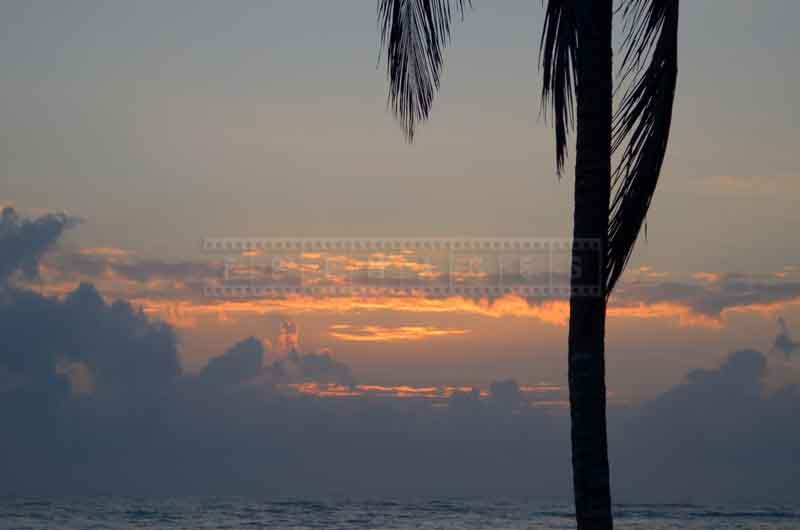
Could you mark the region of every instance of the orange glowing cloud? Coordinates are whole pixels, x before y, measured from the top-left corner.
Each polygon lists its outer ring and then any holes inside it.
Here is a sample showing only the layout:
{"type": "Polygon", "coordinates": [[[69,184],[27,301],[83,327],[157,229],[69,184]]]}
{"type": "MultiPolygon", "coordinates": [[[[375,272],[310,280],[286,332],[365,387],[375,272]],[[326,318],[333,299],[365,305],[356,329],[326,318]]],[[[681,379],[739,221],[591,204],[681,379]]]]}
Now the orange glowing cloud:
{"type": "Polygon", "coordinates": [[[688,306],[670,302],[661,302],[657,303],[640,303],[615,306],[609,306],[607,313],[609,318],[659,319],[677,319],[681,326],[703,327],[715,329],[721,328],[723,324],[722,315],[716,316],[697,313],[688,306]]]}
{"type": "Polygon", "coordinates": [[[662,279],[670,276],[670,273],[662,271],[657,271],[649,266],[641,266],[626,272],[628,278],[652,280],[662,279]]]}
{"type": "MultiPolygon", "coordinates": [[[[186,270],[159,262],[139,262],[130,259],[130,252],[112,247],[85,247],[78,252],[94,266],[70,268],[70,262],[44,261],[39,266],[40,278],[22,284],[46,295],[63,296],[83,282],[92,282],[108,300],[122,298],[142,307],[148,313],[181,328],[197,327],[205,317],[222,322],[234,322],[240,317],[273,314],[302,314],[317,313],[338,315],[382,311],[420,315],[453,314],[494,318],[512,317],[530,319],[558,327],[566,327],[569,317],[568,299],[526,299],[514,293],[489,300],[478,288],[471,293],[443,290],[435,296],[423,289],[406,288],[386,289],[363,287],[361,293],[344,291],[332,296],[295,293],[280,297],[251,297],[247,295],[218,298],[202,295],[202,286],[222,284],[222,279],[212,275],[223,270],[204,264],[187,264],[186,270]]],[[[724,326],[728,315],[747,313],[772,315],[800,302],[797,285],[785,280],[800,275],[800,267],[790,265],[740,289],[725,275],[713,272],[697,272],[689,282],[672,281],[679,289],[672,293],[674,286],[659,283],[664,274],[645,266],[629,271],[632,281],[623,285],[609,303],[609,319],[672,320],[682,326],[718,329],[724,326]],[[786,292],[775,290],[785,285],[786,292]]],[[[343,341],[360,342],[414,341],[430,337],[462,334],[467,331],[420,327],[402,328],[373,327],[358,329],[331,328],[330,335],[343,341]]],[[[370,269],[396,267],[416,275],[435,274],[428,263],[416,261],[401,251],[376,254],[376,260],[345,256],[337,257],[345,266],[370,269]]],[[[310,252],[303,255],[305,263],[280,263],[286,270],[302,265],[298,271],[311,286],[317,279],[324,284],[332,282],[319,263],[313,263],[323,254],[310,252]]],[[[459,283],[459,271],[453,271],[455,283],[459,283]]],[[[236,273],[236,263],[225,271],[236,273]]]]}
{"type": "Polygon", "coordinates": [[[712,272],[701,272],[691,275],[694,279],[708,283],[717,283],[721,279],[722,275],[718,273],[712,272]]]}
{"type": "Polygon", "coordinates": [[[79,250],[79,254],[85,256],[89,256],[111,258],[121,258],[129,256],[130,252],[123,249],[112,247],[84,247],[79,250]]]}
{"type": "MultiPolygon", "coordinates": [[[[239,299],[185,298],[177,294],[186,287],[173,280],[152,279],[145,282],[136,282],[119,276],[112,271],[106,271],[102,277],[95,277],[92,282],[110,300],[121,296],[151,315],[180,328],[195,328],[205,319],[211,318],[219,322],[236,322],[238,318],[250,316],[318,313],[339,315],[383,311],[421,315],[448,314],[477,316],[495,319],[509,317],[531,319],[558,327],[565,327],[569,319],[569,303],[566,299],[531,302],[513,294],[492,301],[458,296],[433,298],[418,294],[402,296],[358,296],[320,297],[304,295],[290,295],[283,298],[245,298],[239,299]],[[158,298],[148,295],[156,292],[167,293],[158,298]]],[[[772,302],[752,302],[724,307],[717,314],[700,312],[688,303],[680,301],[639,301],[635,299],[612,301],[608,308],[608,319],[667,320],[677,321],[679,326],[718,329],[724,327],[728,315],[753,313],[764,316],[776,315],[799,303],[800,299],[791,298],[772,302]]],[[[332,327],[329,332],[332,337],[348,342],[393,342],[412,341],[441,336],[463,335],[469,331],[417,326],[402,328],[387,328],[372,326],[352,329],[332,327]]],[[[29,282],[29,287],[50,296],[62,297],[77,288],[80,281],[90,281],[89,277],[75,280],[37,283],[29,282]]],[[[41,266],[42,276],[48,276],[47,266],[41,266]]]]}
{"type": "MultiPolygon", "coordinates": [[[[306,382],[283,385],[290,391],[321,398],[345,398],[366,396],[380,398],[411,399],[419,399],[443,404],[456,393],[474,393],[479,399],[484,400],[490,398],[490,393],[487,389],[468,386],[452,386],[448,385],[430,386],[362,384],[349,386],[333,383],[306,382]]],[[[523,403],[529,407],[558,408],[568,407],[568,401],[555,395],[544,400],[540,394],[562,394],[564,390],[561,386],[546,384],[539,384],[519,387],[523,403]]]]}
{"type": "MultiPolygon", "coordinates": [[[[509,317],[528,318],[559,327],[566,327],[569,317],[569,303],[565,299],[531,304],[516,295],[511,295],[492,301],[459,297],[441,298],[427,298],[423,296],[359,298],[354,296],[326,298],[299,295],[283,298],[210,301],[179,301],[168,299],[135,298],[130,301],[142,307],[146,313],[163,319],[178,326],[193,327],[198,318],[209,317],[222,321],[234,321],[239,316],[277,314],[300,314],[317,313],[340,314],[386,311],[417,314],[458,314],[497,318],[509,317]]],[[[798,304],[800,300],[787,300],[767,304],[753,303],[725,308],[718,314],[700,313],[690,306],[677,302],[626,302],[608,306],[608,316],[612,319],[676,320],[682,326],[718,329],[724,326],[726,314],[735,313],[775,314],[785,310],[789,305],[798,304]]],[[[395,328],[373,327],[355,329],[331,328],[330,333],[333,337],[352,342],[409,341],[438,336],[455,335],[465,331],[421,327],[395,328]]]]}
{"type": "Polygon", "coordinates": [[[434,337],[455,336],[468,334],[471,330],[461,329],[446,329],[429,326],[413,326],[387,327],[375,325],[360,326],[342,325],[333,325],[329,331],[329,335],[339,340],[350,342],[393,342],[416,341],[434,337]]]}
{"type": "Polygon", "coordinates": [[[461,297],[439,298],[426,298],[422,296],[390,297],[315,297],[303,295],[291,295],[284,298],[274,298],[232,300],[186,301],[179,302],[167,299],[137,298],[131,300],[136,304],[142,306],[146,313],[168,319],[174,312],[173,308],[178,302],[181,315],[218,317],[221,321],[239,315],[323,313],[340,314],[368,311],[391,311],[405,313],[428,314],[458,313],[483,316],[491,318],[512,317],[534,318],[558,326],[565,326],[570,312],[567,301],[550,301],[537,304],[530,304],[522,298],[512,295],[490,302],[484,299],[476,300],[461,297]]]}
{"type": "MultiPolygon", "coordinates": [[[[348,386],[340,384],[308,382],[304,383],[286,385],[289,389],[303,394],[321,397],[341,397],[364,396],[395,398],[418,398],[435,400],[440,399],[447,399],[457,392],[470,392],[473,387],[465,386],[423,386],[401,385],[372,385],[368,384],[348,386]]],[[[488,393],[483,391],[479,394],[483,397],[487,397],[488,393]]]]}

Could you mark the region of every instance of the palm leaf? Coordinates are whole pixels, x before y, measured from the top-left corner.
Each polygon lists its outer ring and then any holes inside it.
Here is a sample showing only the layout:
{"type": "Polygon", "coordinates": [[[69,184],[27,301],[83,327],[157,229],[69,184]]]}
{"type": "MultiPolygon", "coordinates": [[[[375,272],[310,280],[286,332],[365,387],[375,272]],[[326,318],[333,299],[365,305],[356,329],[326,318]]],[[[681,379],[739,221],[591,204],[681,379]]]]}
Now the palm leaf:
{"type": "Polygon", "coordinates": [[[612,146],[620,161],[614,172],[606,266],[606,292],[611,293],[632,253],[637,238],[644,223],[658,180],[666,153],[672,118],[678,71],[678,34],[679,0],[623,0],[622,11],[626,21],[623,62],[621,68],[623,78],[631,83],[615,115],[612,146]]]}
{"type": "Polygon", "coordinates": [[[542,105],[546,115],[551,116],[556,135],[556,165],[559,176],[562,172],[567,153],[567,144],[569,133],[573,126],[575,101],[578,36],[577,17],[574,0],[548,0],[543,31],[541,36],[539,61],[543,74],[542,105]]]}
{"type": "Polygon", "coordinates": [[[386,49],[387,74],[389,79],[389,106],[401,124],[408,141],[413,141],[416,125],[429,117],[434,97],[440,85],[444,49],[450,40],[452,18],[455,13],[463,17],[466,5],[471,6],[471,0],[379,0],[378,9],[379,24],[381,32],[381,47],[386,49]]]}

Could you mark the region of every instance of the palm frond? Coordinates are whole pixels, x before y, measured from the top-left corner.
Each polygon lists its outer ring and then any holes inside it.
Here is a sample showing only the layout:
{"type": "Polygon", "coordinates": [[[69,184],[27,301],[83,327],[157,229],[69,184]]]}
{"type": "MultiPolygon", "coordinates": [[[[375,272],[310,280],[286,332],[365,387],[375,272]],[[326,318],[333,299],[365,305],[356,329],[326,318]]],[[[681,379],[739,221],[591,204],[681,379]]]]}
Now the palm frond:
{"type": "Polygon", "coordinates": [[[428,118],[434,97],[440,85],[443,62],[443,51],[450,40],[452,19],[455,14],[463,17],[465,8],[471,5],[471,0],[379,0],[378,14],[382,48],[386,49],[387,74],[389,81],[389,105],[402,126],[408,141],[413,141],[416,125],[428,118]]]}
{"type": "Polygon", "coordinates": [[[556,142],[556,165],[559,176],[562,173],[568,149],[567,145],[569,133],[574,123],[575,96],[577,77],[577,63],[578,29],[575,0],[548,0],[543,31],[540,42],[540,67],[543,73],[542,106],[546,116],[551,116],[555,132],[556,142]]]}
{"type": "Polygon", "coordinates": [[[624,40],[624,58],[621,68],[623,78],[629,79],[630,85],[614,117],[612,148],[619,156],[619,163],[614,172],[606,268],[606,293],[611,293],[631,256],[635,243],[643,225],[657,184],[665,156],[670,132],[678,72],[678,36],[679,0],[623,0],[622,13],[626,20],[626,36],[624,40]]]}

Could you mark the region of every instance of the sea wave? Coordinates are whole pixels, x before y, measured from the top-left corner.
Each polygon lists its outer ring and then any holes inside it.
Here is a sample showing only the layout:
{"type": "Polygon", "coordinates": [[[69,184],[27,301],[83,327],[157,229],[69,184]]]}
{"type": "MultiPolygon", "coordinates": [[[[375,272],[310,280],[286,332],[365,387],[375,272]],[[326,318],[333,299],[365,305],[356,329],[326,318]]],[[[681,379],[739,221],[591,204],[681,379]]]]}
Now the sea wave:
{"type": "MultiPolygon", "coordinates": [[[[74,499],[14,498],[0,499],[0,529],[52,529],[74,530],[95,529],[157,529],[184,530],[206,528],[293,530],[317,529],[324,530],[426,530],[540,530],[574,529],[574,511],[570,505],[509,499],[438,498],[416,499],[274,499],[266,500],[210,498],[158,499],[99,497],[74,499]]],[[[789,506],[734,506],[685,504],[619,504],[614,507],[617,528],[656,530],[707,530],[723,528],[750,530],[795,530],[800,527],[800,509],[789,506]]]]}

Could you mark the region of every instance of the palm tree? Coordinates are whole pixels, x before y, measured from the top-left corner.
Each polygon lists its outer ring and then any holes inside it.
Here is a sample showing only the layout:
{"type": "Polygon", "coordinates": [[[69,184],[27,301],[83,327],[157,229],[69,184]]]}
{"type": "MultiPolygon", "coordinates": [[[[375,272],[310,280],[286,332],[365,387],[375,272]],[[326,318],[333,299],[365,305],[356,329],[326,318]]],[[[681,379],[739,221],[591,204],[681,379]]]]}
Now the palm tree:
{"type": "MultiPolygon", "coordinates": [[[[571,128],[576,121],[575,205],[573,234],[575,241],[590,239],[600,244],[601,253],[577,244],[573,245],[573,269],[568,348],[568,361],[572,440],[573,481],[578,529],[582,530],[613,528],[607,444],[604,337],[607,301],[631,255],[653,197],[666,153],[677,80],[679,0],[621,0],[616,11],[613,0],[547,0],[545,23],[540,45],[540,58],[543,75],[543,103],[553,122],[556,140],[556,166],[559,176],[563,170],[571,128]],[[623,58],[619,71],[618,85],[627,89],[614,112],[613,23],[617,11],[624,19],[623,58]],[[599,286],[600,296],[582,296],[583,286],[599,286]],[[614,154],[618,164],[612,171],[614,154]]],[[[441,78],[444,48],[449,43],[453,16],[462,17],[471,0],[379,0],[378,17],[387,62],[390,107],[401,123],[408,141],[413,141],[416,126],[428,118],[441,78]]]]}

